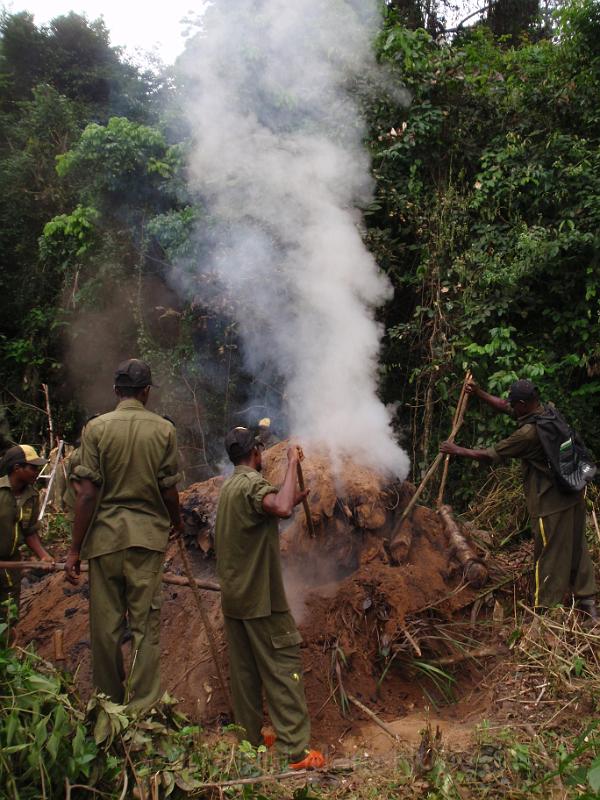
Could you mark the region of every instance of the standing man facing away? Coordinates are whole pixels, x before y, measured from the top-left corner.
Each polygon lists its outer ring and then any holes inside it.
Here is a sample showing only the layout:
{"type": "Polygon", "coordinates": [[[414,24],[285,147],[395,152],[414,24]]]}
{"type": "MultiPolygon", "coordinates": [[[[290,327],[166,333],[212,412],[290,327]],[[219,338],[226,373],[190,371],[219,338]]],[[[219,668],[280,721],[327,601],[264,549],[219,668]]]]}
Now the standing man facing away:
{"type": "Polygon", "coordinates": [[[524,490],[534,538],[535,590],[534,605],[538,611],[561,603],[567,591],[571,590],[578,607],[591,616],[595,622],[598,617],[595,601],[596,587],[593,567],[585,538],[585,511],[584,490],[570,494],[558,488],[536,428],[535,417],[546,413],[537,390],[531,381],[521,379],[512,384],[507,400],[488,394],[473,382],[467,385],[466,391],[482,400],[498,412],[516,416],[518,427],[509,437],[486,449],[475,450],[462,447],[450,442],[444,442],[440,448],[442,452],[487,463],[497,462],[504,458],[521,458],[524,490]]]}
{"type": "Polygon", "coordinates": [[[304,692],[299,646],[302,640],[289,609],[283,585],[280,561],[278,519],[290,517],[294,508],[307,495],[296,491],[298,447],[289,447],[287,471],[281,488],[277,489],[262,477],[262,445],[248,428],[239,427],[232,430],[225,439],[225,447],[234,466],[234,475],[223,484],[218,504],[215,532],[215,545],[225,627],[229,649],[230,673],[235,720],[245,730],[246,738],[255,746],[260,745],[263,714],[262,691],[264,687],[269,713],[277,735],[276,746],[293,769],[318,768],[325,764],[321,752],[309,749],[310,723],[304,692]]]}
{"type": "Polygon", "coordinates": [[[177,489],[178,473],[176,431],[171,422],[145,408],[152,383],[150,367],[143,361],[130,359],[117,366],[114,389],[119,401],[115,410],[92,419],[86,426],[82,439],[79,464],[75,469],[79,484],[75,505],[72,542],[66,564],[67,580],[77,582],[81,557],[89,561],[90,607],[90,630],[94,686],[117,703],[127,703],[131,711],[150,708],[160,698],[159,645],[161,577],[170,528],[182,530],[177,489]],[[126,617],[132,636],[132,655],[130,672],[125,687],[121,643],[125,629],[126,617]]]}
{"type": "MultiPolygon", "coordinates": [[[[0,464],[3,475],[0,479],[0,560],[17,561],[21,559],[19,549],[23,539],[31,551],[42,561],[53,562],[53,558],[44,548],[38,534],[39,525],[38,518],[39,513],[38,494],[33,487],[42,466],[48,462],[29,445],[21,445],[8,448],[0,464]]],[[[0,621],[8,621],[6,603],[10,598],[15,602],[18,612],[21,583],[21,572],[17,570],[1,570],[0,575],[0,621]]]]}

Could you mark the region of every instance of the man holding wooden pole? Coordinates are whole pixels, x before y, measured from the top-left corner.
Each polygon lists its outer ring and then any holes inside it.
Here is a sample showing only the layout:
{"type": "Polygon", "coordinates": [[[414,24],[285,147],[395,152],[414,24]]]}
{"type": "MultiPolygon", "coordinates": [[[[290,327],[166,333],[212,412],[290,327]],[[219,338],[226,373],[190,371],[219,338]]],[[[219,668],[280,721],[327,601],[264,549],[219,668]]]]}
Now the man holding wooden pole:
{"type": "Polygon", "coordinates": [[[182,530],[177,489],[178,473],[176,432],[172,422],[145,409],[152,382],[149,365],[137,359],[129,359],[116,368],[114,389],[119,401],[116,410],[89,421],[82,438],[80,461],[74,472],[80,483],[75,505],[72,543],[65,566],[67,580],[77,582],[81,557],[89,561],[91,647],[94,685],[116,702],[128,704],[131,710],[147,709],[160,698],[159,646],[161,578],[170,529],[182,530]],[[126,684],[121,648],[126,618],[132,635],[132,656],[130,672],[126,684]]]}
{"type": "Polygon", "coordinates": [[[585,537],[585,510],[584,491],[566,492],[559,487],[538,433],[538,419],[547,414],[547,409],[541,404],[538,391],[531,381],[522,379],[511,384],[507,400],[485,392],[474,380],[467,383],[466,392],[480,399],[497,412],[509,414],[516,418],[518,427],[509,437],[485,449],[469,449],[448,441],[441,445],[441,453],[468,458],[485,463],[494,463],[506,458],[520,458],[522,465],[524,490],[534,538],[535,586],[534,605],[538,611],[561,603],[566,593],[571,592],[578,607],[595,621],[599,618],[595,602],[596,587],[593,568],[585,537]]]}
{"type": "Polygon", "coordinates": [[[248,428],[239,427],[232,430],[225,439],[225,447],[234,466],[234,474],[224,484],[220,494],[215,527],[215,546],[229,654],[231,683],[235,720],[245,730],[245,736],[255,747],[262,743],[263,704],[262,693],[264,689],[270,716],[277,734],[276,746],[292,769],[318,768],[325,764],[321,752],[309,749],[310,723],[304,692],[299,646],[302,640],[289,609],[282,581],[279,546],[278,519],[290,517],[295,506],[302,502],[309,492],[296,489],[299,449],[293,446],[288,449],[288,465],[283,483],[278,490],[262,477],[262,444],[248,428]]]}

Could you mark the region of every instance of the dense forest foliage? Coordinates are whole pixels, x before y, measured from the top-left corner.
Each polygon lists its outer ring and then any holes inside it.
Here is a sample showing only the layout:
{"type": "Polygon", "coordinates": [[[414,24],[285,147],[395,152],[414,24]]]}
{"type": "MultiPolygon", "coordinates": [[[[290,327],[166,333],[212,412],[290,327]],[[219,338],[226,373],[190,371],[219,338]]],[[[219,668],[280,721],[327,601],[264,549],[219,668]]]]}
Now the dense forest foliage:
{"type": "MultiPolygon", "coordinates": [[[[529,377],[572,418],[596,453],[600,453],[599,237],[600,233],[600,1],[549,3],[497,0],[475,19],[447,30],[443,3],[394,0],[385,5],[385,24],[376,44],[379,58],[403,94],[370,87],[358,78],[356,90],[363,100],[376,193],[365,213],[364,239],[394,286],[394,299],[379,312],[385,326],[381,389],[384,402],[397,404],[398,433],[413,457],[416,475],[446,435],[466,367],[494,392],[502,393],[516,376],[529,377]]],[[[203,247],[192,233],[198,225],[211,226],[200,194],[189,191],[185,157],[192,135],[183,115],[188,79],[183,68],[142,71],[111,46],[105,26],[72,13],[40,28],[27,13],[4,14],[0,23],[0,228],[1,290],[0,377],[4,440],[43,444],[48,438],[41,384],[49,386],[55,432],[73,441],[85,416],[111,407],[112,371],[117,360],[135,353],[151,361],[161,385],[160,409],[177,420],[189,478],[207,476],[221,457],[220,438],[236,417],[253,379],[243,373],[229,300],[211,291],[211,276],[202,272],[203,247]]],[[[504,432],[503,423],[472,407],[463,441],[473,444],[504,432]]],[[[200,35],[190,38],[181,65],[202,47],[200,35]]]]}

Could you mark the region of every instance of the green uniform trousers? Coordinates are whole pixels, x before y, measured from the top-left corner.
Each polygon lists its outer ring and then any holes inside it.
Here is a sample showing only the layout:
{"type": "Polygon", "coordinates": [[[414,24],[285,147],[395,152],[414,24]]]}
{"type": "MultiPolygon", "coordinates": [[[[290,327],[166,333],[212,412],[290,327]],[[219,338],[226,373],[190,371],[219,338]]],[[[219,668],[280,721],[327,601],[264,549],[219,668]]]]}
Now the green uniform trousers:
{"type": "Polygon", "coordinates": [[[229,661],[232,696],[236,723],[245,730],[247,738],[255,747],[262,743],[261,729],[263,722],[262,688],[264,688],[269,714],[277,735],[277,750],[287,757],[300,755],[308,747],[310,739],[310,722],[305,697],[299,648],[301,638],[290,612],[278,612],[266,617],[251,619],[237,619],[225,616],[225,627],[229,648],[229,661]]]}
{"type": "Polygon", "coordinates": [[[570,590],[576,599],[592,596],[596,593],[594,570],[585,538],[585,504],[583,499],[579,503],[567,509],[542,517],[531,519],[534,536],[535,588],[534,606],[539,607],[549,607],[562,603],[566,593],[570,590]]]}
{"type": "Polygon", "coordinates": [[[165,553],[138,547],[133,547],[89,559],[90,611],[90,627],[93,679],[95,687],[119,704],[127,703],[130,710],[147,709],[160,698],[160,603],[162,570],[165,553]],[[125,682],[121,644],[126,625],[126,617],[132,636],[132,654],[129,674],[125,682]]]}

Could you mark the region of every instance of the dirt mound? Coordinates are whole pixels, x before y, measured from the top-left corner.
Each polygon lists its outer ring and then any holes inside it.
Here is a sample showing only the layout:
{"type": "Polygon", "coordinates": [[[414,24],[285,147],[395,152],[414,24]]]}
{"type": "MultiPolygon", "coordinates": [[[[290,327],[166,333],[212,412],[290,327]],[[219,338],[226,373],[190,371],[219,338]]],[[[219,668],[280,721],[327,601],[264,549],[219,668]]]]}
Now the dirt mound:
{"type": "MultiPolygon", "coordinates": [[[[308,451],[303,466],[306,484],[311,487],[310,508],[316,531],[315,539],[309,538],[302,508],[297,509],[281,537],[286,590],[305,642],[302,649],[307,694],[316,743],[343,748],[341,741],[348,732],[356,733],[359,726],[352,722],[347,696],[352,695],[371,706],[383,719],[396,719],[428,703],[414,674],[403,666],[407,657],[420,653],[418,620],[435,614],[437,619],[450,617],[473,600],[475,593],[464,584],[461,564],[454,560],[440,517],[429,509],[417,506],[409,519],[411,544],[405,564],[391,564],[386,545],[399,526],[399,518],[414,489],[408,484],[399,484],[346,460],[334,471],[324,453],[308,451]]],[[[187,588],[163,585],[161,664],[164,688],[181,700],[186,711],[205,724],[213,723],[227,708],[219,690],[206,639],[191,592],[187,588]]],[[[91,679],[85,578],[75,591],[58,576],[51,576],[25,590],[19,634],[20,644],[34,640],[41,655],[53,661],[53,630],[63,628],[66,666],[75,672],[82,694],[89,692],[91,679]]],[[[189,554],[197,577],[214,577],[214,562],[211,557],[214,520],[222,477],[191,486],[182,496],[189,554]]],[[[264,474],[274,485],[281,481],[286,468],[286,444],[282,442],[265,453],[264,474]]],[[[218,592],[201,593],[218,636],[223,659],[226,653],[218,592]]],[[[167,570],[181,574],[182,568],[175,544],[167,553],[167,570]]]]}
{"type": "MultiPolygon", "coordinates": [[[[358,567],[358,559],[371,532],[380,544],[389,539],[397,523],[398,515],[406,505],[414,489],[411,484],[398,482],[347,459],[342,460],[334,465],[324,451],[312,448],[305,450],[305,458],[302,465],[306,486],[311,488],[308,501],[316,536],[312,542],[308,535],[306,520],[301,508],[282,528],[281,548],[285,558],[299,558],[317,548],[320,554],[334,553],[340,569],[353,570],[358,567]]],[[[219,493],[224,477],[216,477],[202,483],[194,484],[181,494],[181,502],[187,537],[195,539],[201,551],[209,556],[212,550],[214,526],[219,493]]],[[[263,474],[268,481],[277,486],[282,482],[287,468],[287,442],[281,442],[266,451],[263,456],[263,474]]]]}

